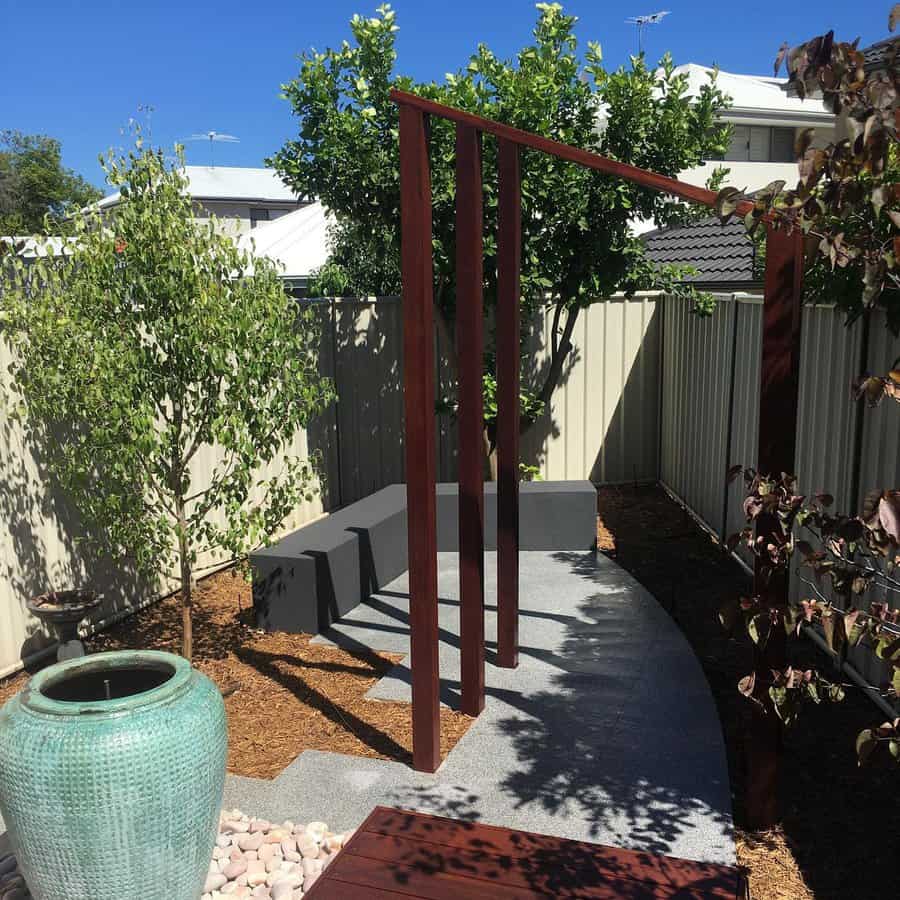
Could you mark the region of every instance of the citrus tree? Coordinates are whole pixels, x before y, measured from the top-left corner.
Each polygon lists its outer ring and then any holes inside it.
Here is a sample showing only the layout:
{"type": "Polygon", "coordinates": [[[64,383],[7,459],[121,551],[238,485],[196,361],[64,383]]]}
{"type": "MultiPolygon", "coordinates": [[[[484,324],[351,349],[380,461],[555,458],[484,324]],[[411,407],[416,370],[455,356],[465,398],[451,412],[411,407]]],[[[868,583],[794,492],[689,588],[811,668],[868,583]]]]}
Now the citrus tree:
{"type": "MultiPolygon", "coordinates": [[[[605,69],[599,44],[591,41],[581,56],[575,34],[576,19],[554,3],[538,3],[533,42],[505,61],[481,43],[464,66],[440,83],[419,83],[395,71],[397,20],[389,5],[380,6],[373,18],[354,16],[349,26],[353,38],[337,48],[303,53],[297,78],[282,86],[300,130],[269,160],[299,195],[319,198],[337,217],[332,261],[322,272],[317,286],[326,293],[399,293],[400,194],[397,108],[388,95],[393,87],[673,177],[724,151],[730,130],[716,122],[716,113],[729,104],[712,79],[694,97],[668,55],[655,68],[638,55],[627,68],[605,69]]],[[[521,420],[526,427],[559,384],[572,348],[571,339],[580,311],[621,289],[670,288],[689,293],[700,311],[708,311],[713,300],[680,285],[683,269],[650,266],[632,226],[637,218],[665,224],[689,214],[684,204],[626,181],[574,165],[547,154],[522,153],[522,323],[527,328],[537,308],[550,307],[549,362],[543,367],[521,420]]],[[[437,118],[431,120],[431,177],[433,200],[434,294],[438,324],[452,340],[455,304],[455,157],[453,124],[437,118]]],[[[486,137],[483,148],[485,305],[489,311],[496,297],[497,143],[486,137]]],[[[492,389],[492,356],[487,353],[488,389],[492,389]]]]}
{"type": "Polygon", "coordinates": [[[210,222],[196,223],[182,163],[167,168],[162,152],[141,147],[139,139],[135,152],[101,159],[109,184],[119,189],[122,202],[103,215],[95,210],[75,218],[73,235],[63,244],[45,241],[31,265],[9,248],[2,261],[5,288],[1,300],[5,338],[13,345],[12,389],[28,435],[42,447],[49,470],[82,515],[91,541],[103,549],[130,558],[138,569],[155,575],[179,565],[183,615],[183,655],[192,657],[192,584],[199,552],[223,549],[237,558],[266,540],[316,483],[315,461],[285,453],[295,434],[331,398],[329,383],[318,375],[316,322],[287,295],[272,263],[258,258],[247,276],[248,256],[210,222]],[[212,471],[192,473],[192,462],[204,448],[216,448],[212,471]]]}

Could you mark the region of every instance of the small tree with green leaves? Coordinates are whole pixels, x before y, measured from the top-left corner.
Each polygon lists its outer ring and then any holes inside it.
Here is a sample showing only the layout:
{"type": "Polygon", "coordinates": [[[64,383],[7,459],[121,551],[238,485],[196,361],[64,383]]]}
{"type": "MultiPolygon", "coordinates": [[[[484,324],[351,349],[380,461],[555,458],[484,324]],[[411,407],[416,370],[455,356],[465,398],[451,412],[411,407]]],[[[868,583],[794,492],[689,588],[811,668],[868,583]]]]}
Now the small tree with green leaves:
{"type": "Polygon", "coordinates": [[[15,352],[11,370],[16,399],[27,433],[44,448],[49,469],[90,527],[90,542],[131,560],[139,570],[152,574],[179,565],[183,616],[183,655],[192,657],[192,585],[199,553],[215,549],[239,557],[269,538],[301,500],[315,490],[315,461],[286,453],[293,436],[330,400],[330,384],[318,374],[316,321],[286,294],[274,265],[256,258],[248,275],[249,255],[217,231],[215,222],[196,223],[182,167],[167,168],[161,152],[140,147],[133,153],[101,159],[109,184],[120,189],[122,202],[104,216],[97,211],[75,218],[73,235],[61,248],[47,241],[32,265],[9,249],[2,262],[7,283],[1,300],[5,335],[15,352]],[[192,471],[192,463],[205,448],[215,448],[216,463],[201,475],[192,471]]]}

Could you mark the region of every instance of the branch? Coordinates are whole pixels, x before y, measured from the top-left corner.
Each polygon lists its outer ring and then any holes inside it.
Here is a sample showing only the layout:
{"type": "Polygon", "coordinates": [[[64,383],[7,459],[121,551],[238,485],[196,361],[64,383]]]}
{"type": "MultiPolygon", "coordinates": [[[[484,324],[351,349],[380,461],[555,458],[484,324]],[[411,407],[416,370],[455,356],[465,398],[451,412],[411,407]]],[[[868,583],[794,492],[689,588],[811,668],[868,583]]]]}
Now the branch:
{"type": "MultiPolygon", "coordinates": [[[[557,345],[553,346],[549,370],[539,395],[540,400],[547,406],[559,382],[562,372],[564,363],[572,347],[570,339],[580,311],[580,307],[576,306],[567,307],[567,316],[561,339],[557,345]]],[[[554,315],[553,337],[555,338],[558,324],[558,318],[557,313],[561,312],[562,304],[559,304],[554,315]]]]}

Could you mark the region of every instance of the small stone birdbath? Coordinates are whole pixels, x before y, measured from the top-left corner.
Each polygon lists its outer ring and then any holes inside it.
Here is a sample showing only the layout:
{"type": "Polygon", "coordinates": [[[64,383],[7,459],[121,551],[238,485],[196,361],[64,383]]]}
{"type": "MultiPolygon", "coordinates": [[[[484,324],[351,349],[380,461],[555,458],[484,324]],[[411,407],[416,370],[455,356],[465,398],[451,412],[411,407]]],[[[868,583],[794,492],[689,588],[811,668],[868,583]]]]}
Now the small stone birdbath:
{"type": "Polygon", "coordinates": [[[78,624],[100,605],[102,599],[96,592],[85,590],[66,590],[46,593],[27,602],[27,608],[55,633],[59,644],[57,654],[58,661],[85,656],[85,648],[78,635],[78,624]]]}

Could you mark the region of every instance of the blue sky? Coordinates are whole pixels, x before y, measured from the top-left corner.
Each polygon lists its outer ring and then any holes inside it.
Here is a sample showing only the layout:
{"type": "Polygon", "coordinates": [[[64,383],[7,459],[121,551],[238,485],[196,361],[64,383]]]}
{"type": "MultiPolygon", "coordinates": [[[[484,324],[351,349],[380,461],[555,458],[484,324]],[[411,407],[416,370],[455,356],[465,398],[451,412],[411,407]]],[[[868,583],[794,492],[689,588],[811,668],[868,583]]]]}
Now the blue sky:
{"type": "MultiPolygon", "coordinates": [[[[379,0],[266,0],[206,0],[115,2],[49,0],[38,5],[17,0],[0,0],[3,51],[0,55],[0,127],[53,135],[63,141],[64,162],[97,183],[103,183],[96,155],[122,140],[119,130],[142,104],[153,104],[153,141],[165,145],[209,129],[237,134],[240,144],[216,146],[216,163],[222,165],[257,165],[293,133],[294,124],[287,103],[279,99],[279,85],[296,74],[296,54],[313,45],[320,49],[350,37],[347,24],[352,13],[372,14],[379,0]]],[[[668,9],[672,12],[661,25],[648,29],[645,43],[649,57],[670,49],[677,63],[692,61],[744,73],[768,73],[781,41],[795,43],[833,27],[839,37],[870,43],[886,36],[887,0],[807,4],[770,0],[623,0],[571,0],[564,8],[579,17],[577,32],[581,46],[593,39],[601,41],[608,66],[622,64],[636,48],[635,28],[624,23],[626,17],[668,9]]],[[[479,40],[506,57],[528,41],[536,14],[532,0],[397,0],[399,70],[420,80],[437,79],[463,65],[479,40]]],[[[209,152],[204,144],[189,144],[188,163],[208,164],[209,152]]]]}

